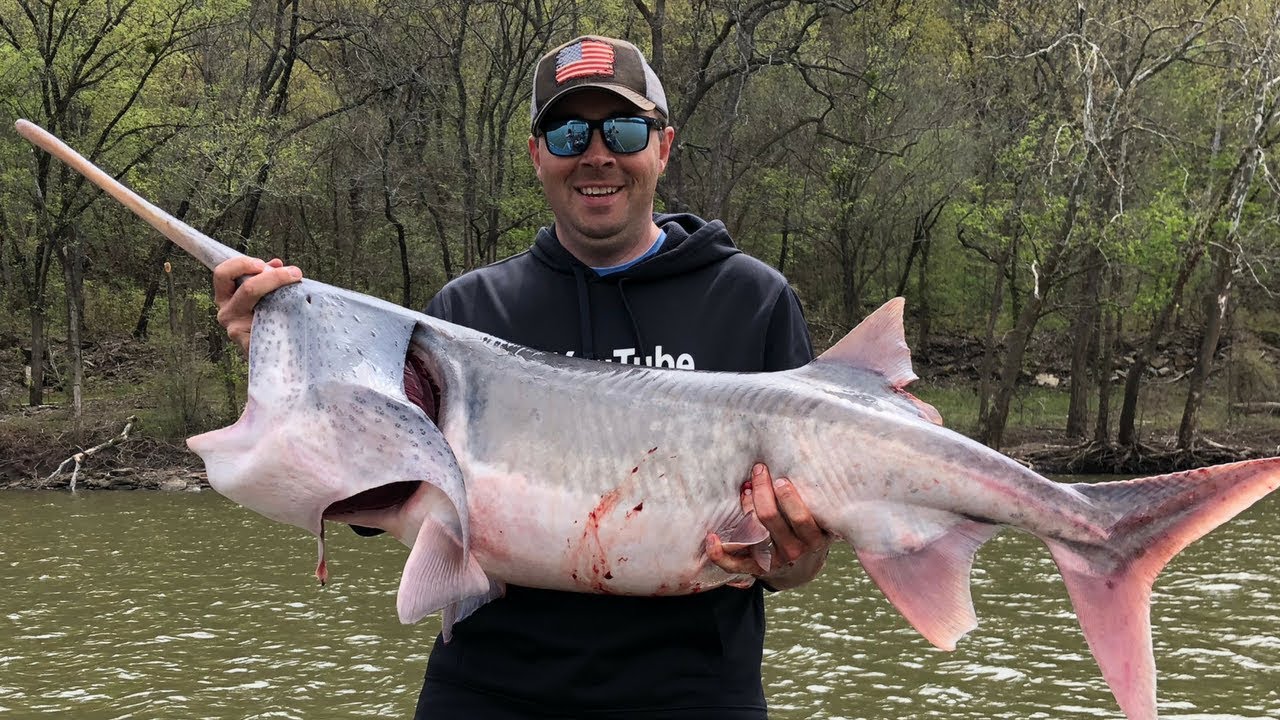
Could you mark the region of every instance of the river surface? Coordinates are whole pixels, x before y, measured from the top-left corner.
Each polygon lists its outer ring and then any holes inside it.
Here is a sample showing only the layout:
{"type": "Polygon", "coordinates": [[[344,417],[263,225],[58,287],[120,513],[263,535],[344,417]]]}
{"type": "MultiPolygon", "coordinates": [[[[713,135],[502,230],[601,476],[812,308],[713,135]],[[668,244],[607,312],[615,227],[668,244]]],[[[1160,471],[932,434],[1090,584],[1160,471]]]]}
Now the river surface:
{"type": "MultiPolygon", "coordinates": [[[[166,719],[215,718],[409,718],[438,619],[404,627],[395,619],[394,598],[406,550],[383,538],[363,539],[334,526],[329,534],[331,585],[321,590],[313,579],[315,541],[300,530],[267,521],[208,493],[0,492],[0,718],[166,719]]],[[[771,596],[764,676],[773,719],[842,718],[876,720],[903,718],[1027,719],[1118,718],[1120,714],[1087,650],[1048,552],[1034,539],[1007,530],[979,552],[973,590],[981,625],[952,654],[933,649],[890,607],[844,547],[834,552],[823,575],[807,587],[771,596]]],[[[1161,718],[1280,719],[1280,498],[1269,498],[1177,556],[1157,583],[1153,609],[1161,718]]]]}

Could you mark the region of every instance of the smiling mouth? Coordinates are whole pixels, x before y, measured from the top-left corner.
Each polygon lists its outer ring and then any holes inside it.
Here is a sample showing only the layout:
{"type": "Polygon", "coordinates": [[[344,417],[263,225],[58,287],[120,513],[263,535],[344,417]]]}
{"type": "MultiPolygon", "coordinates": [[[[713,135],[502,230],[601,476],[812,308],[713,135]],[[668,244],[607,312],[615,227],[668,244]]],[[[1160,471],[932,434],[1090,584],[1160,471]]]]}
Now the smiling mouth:
{"type": "Polygon", "coordinates": [[[601,197],[613,195],[620,191],[621,187],[584,187],[575,189],[577,193],[588,197],[601,197]]]}

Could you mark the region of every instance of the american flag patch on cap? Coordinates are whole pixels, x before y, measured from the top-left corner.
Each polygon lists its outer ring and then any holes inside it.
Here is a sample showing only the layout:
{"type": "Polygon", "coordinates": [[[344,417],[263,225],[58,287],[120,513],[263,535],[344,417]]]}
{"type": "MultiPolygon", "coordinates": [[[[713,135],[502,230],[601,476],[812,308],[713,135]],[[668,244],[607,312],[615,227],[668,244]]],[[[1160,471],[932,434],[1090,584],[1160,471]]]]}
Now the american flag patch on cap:
{"type": "Polygon", "coordinates": [[[614,49],[609,43],[593,40],[584,40],[566,47],[557,54],[555,80],[558,85],[574,78],[589,76],[605,76],[610,77],[614,75],[614,49]]]}

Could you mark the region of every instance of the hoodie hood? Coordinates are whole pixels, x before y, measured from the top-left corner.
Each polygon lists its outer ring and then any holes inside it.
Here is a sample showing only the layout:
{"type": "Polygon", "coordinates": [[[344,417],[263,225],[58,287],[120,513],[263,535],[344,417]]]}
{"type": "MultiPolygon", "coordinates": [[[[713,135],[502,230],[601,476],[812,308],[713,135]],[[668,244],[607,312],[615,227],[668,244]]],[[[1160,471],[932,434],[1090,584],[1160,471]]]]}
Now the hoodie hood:
{"type": "Polygon", "coordinates": [[[668,235],[657,252],[622,270],[602,277],[564,250],[551,227],[540,231],[533,246],[524,252],[467,273],[450,282],[428,305],[428,313],[535,349],[621,363],[680,369],[716,369],[741,372],[792,368],[810,359],[790,353],[773,354],[773,347],[809,348],[798,298],[777,270],[737,249],[721,222],[707,222],[690,214],[654,215],[654,220],[668,235]]]}
{"type": "Polygon", "coordinates": [[[666,234],[666,239],[657,253],[629,268],[601,277],[569,252],[560,242],[553,228],[540,228],[531,252],[534,258],[556,272],[573,275],[576,288],[579,334],[579,350],[581,357],[596,359],[595,318],[590,285],[614,286],[636,349],[643,355],[649,349],[627,292],[633,285],[686,274],[740,253],[721,221],[706,221],[692,214],[675,214],[654,214],[654,221],[666,234]]]}
{"type": "Polygon", "coordinates": [[[722,222],[718,220],[708,221],[690,213],[654,214],[654,221],[666,234],[666,239],[657,253],[634,266],[601,278],[563,247],[557,237],[554,227],[543,227],[538,232],[530,253],[541,262],[556,271],[568,274],[582,274],[593,281],[618,282],[625,280],[649,280],[677,275],[695,270],[741,252],[734,243],[722,222]]]}

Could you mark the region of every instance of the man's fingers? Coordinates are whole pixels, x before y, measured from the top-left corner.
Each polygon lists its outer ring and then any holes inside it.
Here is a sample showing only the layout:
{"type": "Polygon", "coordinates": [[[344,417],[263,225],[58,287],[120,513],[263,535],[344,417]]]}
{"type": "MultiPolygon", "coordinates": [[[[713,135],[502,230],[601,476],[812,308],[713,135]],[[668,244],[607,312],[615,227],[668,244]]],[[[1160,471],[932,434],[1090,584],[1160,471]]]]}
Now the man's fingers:
{"type": "Polygon", "coordinates": [[[706,552],[709,559],[722,569],[731,574],[757,575],[767,570],[760,567],[749,553],[744,556],[732,554],[725,550],[718,536],[714,533],[708,533],[706,540],[706,552]]]}
{"type": "Polygon", "coordinates": [[[262,297],[280,287],[299,281],[301,277],[301,270],[295,267],[276,267],[264,264],[260,272],[245,279],[232,295],[219,305],[219,322],[226,326],[238,319],[251,317],[254,308],[262,297]]]}
{"type": "Polygon", "coordinates": [[[236,290],[235,282],[240,277],[261,272],[266,265],[261,259],[245,256],[236,256],[219,264],[213,271],[214,302],[220,307],[232,297],[236,290]]]}
{"type": "Polygon", "coordinates": [[[285,284],[299,280],[302,276],[301,270],[295,267],[286,267],[278,257],[264,263],[261,259],[244,256],[238,256],[220,263],[214,270],[213,279],[215,303],[221,306],[234,297],[237,291],[236,282],[240,277],[251,276],[245,283],[255,280],[258,287],[257,298],[285,284]],[[269,280],[256,279],[264,275],[275,279],[269,280]],[[282,270],[284,274],[276,273],[275,270],[282,270]]]}
{"type": "Polygon", "coordinates": [[[804,553],[804,545],[796,535],[779,505],[777,492],[791,485],[784,480],[774,481],[767,467],[762,463],[756,463],[752,469],[751,490],[751,498],[757,518],[770,533],[779,563],[785,564],[793,561],[804,553]]]}
{"type": "Polygon", "coordinates": [[[826,545],[828,540],[826,535],[816,522],[796,487],[783,477],[775,484],[774,495],[777,502],[792,531],[804,547],[802,552],[810,551],[826,545]]]}
{"type": "Polygon", "coordinates": [[[297,282],[302,279],[302,272],[298,267],[268,264],[256,275],[249,277],[243,282],[233,298],[233,302],[248,302],[251,310],[262,297],[280,287],[297,282]]]}
{"type": "Polygon", "coordinates": [[[746,515],[751,514],[754,510],[753,493],[750,479],[742,486],[740,494],[740,503],[743,514],[746,515]]]}
{"type": "Polygon", "coordinates": [[[301,270],[293,266],[286,266],[278,257],[266,262],[254,258],[240,256],[220,263],[214,270],[214,293],[218,311],[217,320],[225,328],[230,339],[247,352],[249,344],[254,309],[261,298],[279,287],[299,281],[302,276],[301,270]],[[241,278],[245,278],[237,288],[236,282],[241,278]]]}

